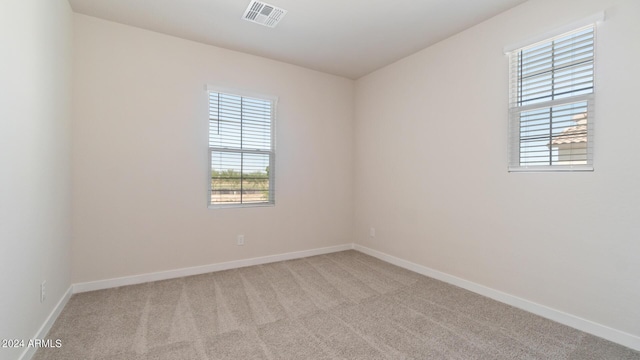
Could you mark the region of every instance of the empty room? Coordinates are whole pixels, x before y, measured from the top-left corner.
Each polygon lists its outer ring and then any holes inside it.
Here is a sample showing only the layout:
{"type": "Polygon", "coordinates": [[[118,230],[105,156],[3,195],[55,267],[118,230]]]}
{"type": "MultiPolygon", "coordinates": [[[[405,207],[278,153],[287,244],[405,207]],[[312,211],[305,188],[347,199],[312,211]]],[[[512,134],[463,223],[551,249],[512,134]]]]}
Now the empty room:
{"type": "Polygon", "coordinates": [[[0,0],[0,360],[308,359],[640,359],[640,140],[639,86],[640,82],[640,0],[258,0],[0,0]]]}

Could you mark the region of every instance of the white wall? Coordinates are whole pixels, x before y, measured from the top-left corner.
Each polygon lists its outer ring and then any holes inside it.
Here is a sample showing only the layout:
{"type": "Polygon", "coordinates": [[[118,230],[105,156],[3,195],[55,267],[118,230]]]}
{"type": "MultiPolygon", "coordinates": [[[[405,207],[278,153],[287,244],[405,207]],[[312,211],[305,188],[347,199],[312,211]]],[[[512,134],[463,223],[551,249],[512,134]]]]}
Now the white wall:
{"type": "Polygon", "coordinates": [[[282,63],[75,14],[74,114],[73,127],[73,282],[84,282],[331,246],[351,242],[353,218],[353,81],[282,63]],[[208,84],[279,96],[276,135],[276,207],[228,209],[207,209],[208,163],[208,102],[204,87],[208,84]],[[245,234],[246,245],[240,247],[234,244],[237,234],[245,234]]]}
{"type": "MultiPolygon", "coordinates": [[[[3,0],[0,5],[0,235],[0,339],[31,339],[70,286],[70,181],[71,47],[72,13],[66,0],[3,0]],[[47,300],[40,304],[40,283],[46,279],[47,300]]],[[[0,359],[16,359],[25,348],[8,349],[0,348],[0,359]]]]}
{"type": "Polygon", "coordinates": [[[640,201],[640,144],[636,135],[640,130],[637,102],[640,69],[637,65],[640,57],[640,2],[636,0],[533,0],[358,80],[356,84],[355,216],[355,242],[379,251],[568,313],[640,337],[640,201]],[[502,47],[523,41],[593,14],[606,9],[607,20],[598,27],[595,173],[507,173],[507,152],[508,61],[502,47]],[[369,237],[369,227],[376,227],[376,238],[369,237]]]}
{"type": "MultiPolygon", "coordinates": [[[[640,337],[640,289],[636,275],[640,273],[639,170],[633,165],[640,155],[640,145],[632,135],[640,130],[634,103],[640,76],[640,47],[633,34],[640,33],[638,0],[531,1],[357,81],[352,81],[257,57],[208,46],[79,15],[72,15],[65,0],[3,0],[0,12],[2,63],[0,70],[0,219],[1,257],[0,338],[31,338],[70,285],[69,263],[76,283],[342,244],[351,241],[635,335],[640,337]],[[506,172],[507,64],[502,48],[602,10],[608,14],[598,33],[596,172],[572,174],[510,174],[506,172]],[[207,210],[207,111],[205,83],[280,96],[277,130],[277,205],[273,208],[207,210]],[[70,135],[71,20],[74,24],[73,140],[70,135]],[[47,279],[48,300],[39,304],[39,283],[47,279]],[[245,234],[247,246],[236,247],[235,235],[245,234]],[[70,259],[70,218],[73,222],[73,255],[70,259]],[[367,236],[371,226],[376,227],[376,238],[367,236]],[[69,173],[72,143],[73,169],[69,173]]],[[[15,359],[23,349],[1,350],[0,359],[15,359]]]]}

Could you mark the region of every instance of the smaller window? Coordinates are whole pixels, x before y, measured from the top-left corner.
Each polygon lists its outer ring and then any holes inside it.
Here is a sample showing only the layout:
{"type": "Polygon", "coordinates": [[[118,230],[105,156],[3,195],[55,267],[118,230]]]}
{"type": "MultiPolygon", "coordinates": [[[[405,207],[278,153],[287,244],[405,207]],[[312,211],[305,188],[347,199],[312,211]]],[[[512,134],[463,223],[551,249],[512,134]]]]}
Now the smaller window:
{"type": "Polygon", "coordinates": [[[586,171],[593,170],[593,136],[595,89],[594,65],[595,51],[595,25],[593,24],[510,52],[510,87],[509,132],[510,136],[509,171],[586,171]]]}
{"type": "Polygon", "coordinates": [[[213,207],[273,205],[275,201],[274,186],[274,168],[275,160],[274,143],[275,99],[245,96],[213,89],[209,89],[209,147],[210,169],[209,205],[213,207]]]}

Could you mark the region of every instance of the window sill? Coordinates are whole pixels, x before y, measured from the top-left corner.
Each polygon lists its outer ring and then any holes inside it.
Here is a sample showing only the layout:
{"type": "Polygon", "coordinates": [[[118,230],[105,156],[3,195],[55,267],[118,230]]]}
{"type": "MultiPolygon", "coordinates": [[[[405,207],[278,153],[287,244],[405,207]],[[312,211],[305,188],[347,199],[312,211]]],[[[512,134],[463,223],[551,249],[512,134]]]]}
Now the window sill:
{"type": "Polygon", "coordinates": [[[573,165],[575,166],[567,165],[558,165],[554,166],[529,166],[509,167],[508,170],[509,173],[516,172],[593,172],[595,168],[591,165],[573,165]]]}
{"type": "Polygon", "coordinates": [[[208,209],[220,209],[239,208],[243,208],[264,207],[271,207],[275,206],[275,202],[269,202],[267,203],[262,203],[240,204],[234,204],[216,205],[210,204],[208,205],[208,209]]]}

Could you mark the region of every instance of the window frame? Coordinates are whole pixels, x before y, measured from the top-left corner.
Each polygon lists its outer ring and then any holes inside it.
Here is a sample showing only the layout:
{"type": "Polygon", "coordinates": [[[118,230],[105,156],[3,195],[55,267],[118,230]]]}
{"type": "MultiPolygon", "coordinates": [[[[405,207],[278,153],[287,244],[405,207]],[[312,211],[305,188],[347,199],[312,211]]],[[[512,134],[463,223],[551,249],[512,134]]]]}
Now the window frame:
{"type": "Polygon", "coordinates": [[[210,114],[207,118],[208,167],[207,180],[208,196],[207,201],[209,209],[239,208],[252,207],[268,207],[275,206],[275,193],[276,153],[276,118],[278,101],[278,97],[242,90],[217,86],[208,85],[205,87],[207,96],[207,114],[209,114],[211,109],[210,98],[211,93],[225,94],[238,97],[257,100],[267,101],[271,103],[270,132],[270,150],[250,149],[243,149],[219,147],[212,147],[210,143],[211,119],[210,114]],[[269,181],[268,200],[264,202],[234,203],[225,204],[212,202],[212,183],[213,179],[211,175],[213,170],[212,161],[212,154],[216,152],[223,152],[245,154],[267,154],[269,157],[269,181]]]}
{"type": "MultiPolygon", "coordinates": [[[[604,21],[604,12],[602,12],[552,31],[541,35],[534,39],[504,48],[504,53],[509,56],[509,99],[508,122],[508,172],[555,172],[578,171],[594,171],[593,161],[594,127],[594,110],[596,87],[597,28],[599,22],[604,21]],[[521,84],[517,77],[519,64],[518,55],[520,51],[553,42],[566,36],[583,31],[589,28],[593,28],[593,68],[591,73],[593,84],[592,93],[575,95],[562,98],[543,101],[523,105],[518,88],[521,84]],[[555,108],[580,103],[586,103],[587,122],[586,127],[586,155],[585,164],[559,164],[539,165],[523,164],[520,150],[522,141],[521,136],[521,114],[536,110],[545,109],[551,111],[555,108]]],[[[553,127],[553,115],[549,120],[549,126],[553,127]]],[[[553,141],[554,135],[549,135],[549,142],[553,141]]],[[[549,149],[550,156],[554,150],[549,149]]],[[[562,162],[561,158],[554,161],[562,162]]]]}

